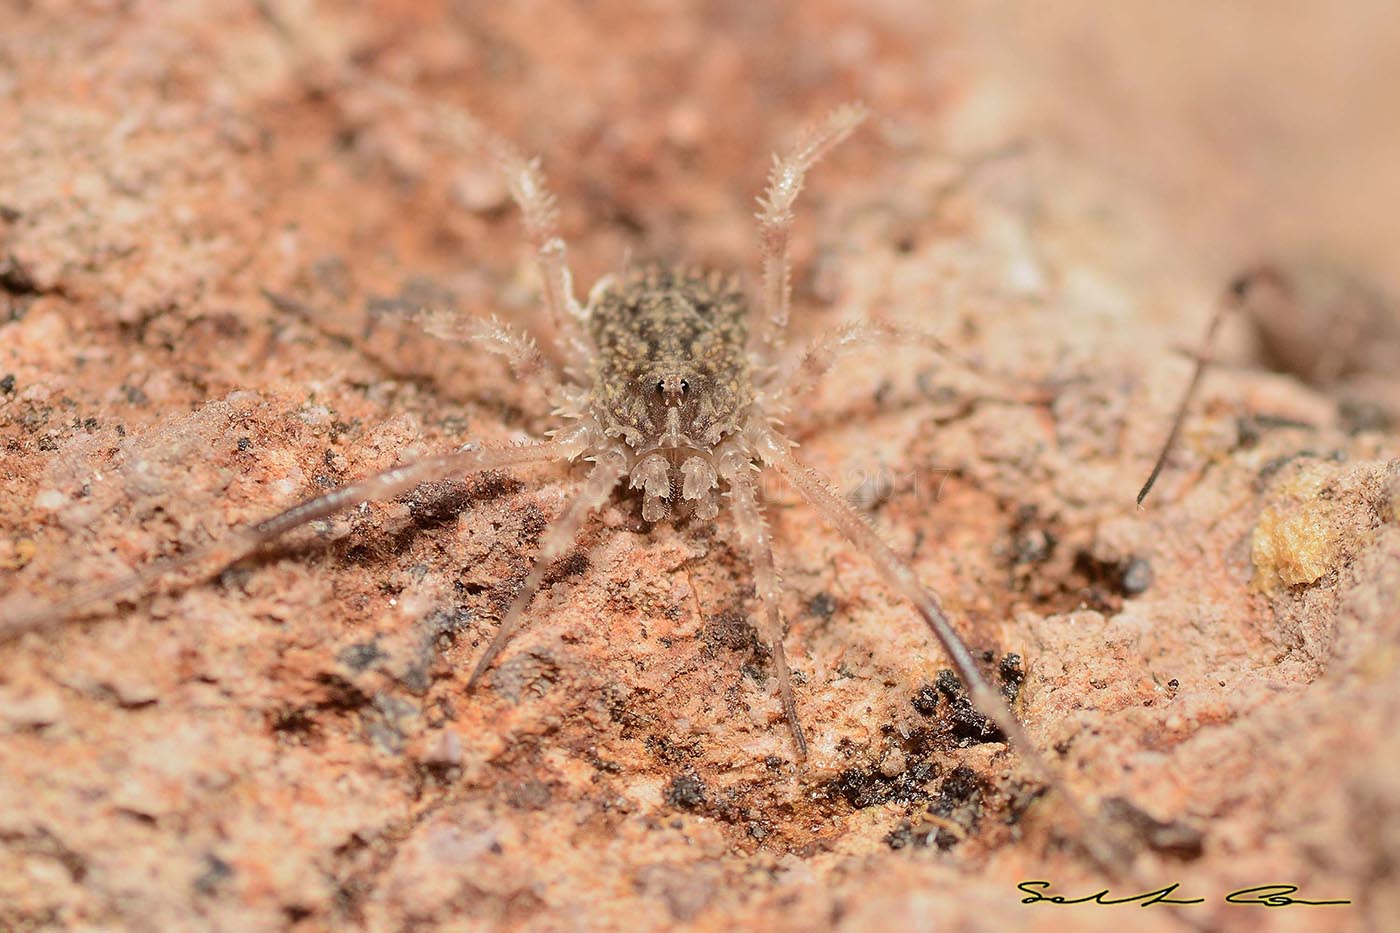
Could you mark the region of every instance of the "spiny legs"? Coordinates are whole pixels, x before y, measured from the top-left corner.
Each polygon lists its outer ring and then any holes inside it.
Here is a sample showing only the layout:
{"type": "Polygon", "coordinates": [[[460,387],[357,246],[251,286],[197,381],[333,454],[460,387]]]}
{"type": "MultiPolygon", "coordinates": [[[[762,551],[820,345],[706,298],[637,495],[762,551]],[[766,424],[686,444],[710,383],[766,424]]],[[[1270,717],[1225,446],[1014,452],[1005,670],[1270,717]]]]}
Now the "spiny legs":
{"type": "Polygon", "coordinates": [[[780,581],[774,563],[771,534],[758,500],[751,459],[736,449],[730,449],[720,456],[719,472],[728,484],[738,534],[748,550],[754,578],[755,593],[763,609],[762,636],[772,651],[782,705],[801,758],[807,757],[807,744],[796,710],[783,643],[784,629],[780,613],[780,581]]]}
{"type": "Polygon", "coordinates": [[[788,245],[794,215],[793,206],[803,184],[806,172],[829,150],[848,136],[869,114],[861,104],[847,104],[832,111],[823,121],[807,131],[795,147],[782,157],[775,156],[765,192],[758,200],[760,210],[757,215],[763,266],[763,316],[755,322],[754,347],[771,360],[783,344],[789,314],[791,291],[788,245]]]}
{"type": "Polygon", "coordinates": [[[545,357],[532,337],[504,323],[494,316],[483,318],[459,314],[453,311],[433,308],[421,310],[415,317],[427,332],[441,339],[457,342],[493,353],[504,358],[516,378],[524,382],[530,382],[541,376],[550,387],[562,384],[561,375],[553,364],[545,357]]]}
{"type": "Polygon", "coordinates": [[[57,603],[9,614],[0,612],[0,643],[72,617],[84,608],[142,586],[167,573],[218,556],[221,567],[305,524],[337,514],[365,502],[396,496],[418,486],[457,473],[468,473],[538,462],[568,460],[577,449],[566,441],[549,441],[518,446],[462,451],[402,464],[326,494],[302,502],[268,518],[235,531],[224,538],[184,554],[156,562],[133,573],[114,580],[88,584],[57,603]]]}
{"type": "MultiPolygon", "coordinates": [[[[1018,752],[1028,767],[1049,787],[1063,789],[1064,784],[1055,768],[1039,753],[1006,703],[981,675],[968,648],[952,626],[937,597],[921,585],[912,567],[891,550],[862,516],[851,508],[816,472],[800,464],[790,453],[788,442],[765,424],[757,423],[750,429],[750,439],[762,461],[778,470],[800,495],[831,525],[869,558],[879,574],[891,588],[911,602],[949,657],[978,711],[992,720],[1018,752]]],[[[1064,802],[1080,831],[1078,835],[1087,853],[1108,872],[1132,874],[1131,862],[1100,821],[1093,820],[1072,795],[1063,792],[1064,802]]]]}
{"type": "Polygon", "coordinates": [[[777,469],[824,519],[868,556],[883,579],[896,591],[911,601],[948,655],[979,711],[990,718],[1009,739],[1020,747],[1029,748],[1029,758],[1038,760],[1016,719],[999,695],[982,677],[968,648],[953,628],[936,597],[920,584],[912,568],[889,548],[865,519],[858,513],[814,471],[800,464],[790,453],[787,442],[766,426],[759,433],[759,454],[766,463],[777,469]]]}
{"type": "Polygon", "coordinates": [[[477,663],[468,681],[468,688],[474,687],[502,650],[521,622],[525,610],[539,588],[550,565],[572,545],[583,522],[591,512],[607,501],[616,485],[627,471],[626,456],[620,452],[613,451],[599,455],[583,486],[542,536],[533,566],[502,619],[499,628],[477,663]]]}
{"type": "Polygon", "coordinates": [[[394,84],[365,75],[354,74],[356,78],[411,112],[426,106],[434,118],[433,130],[458,147],[484,153],[499,173],[522,215],[527,236],[535,250],[537,266],[541,277],[544,301],[556,331],[557,345],[567,369],[578,372],[586,357],[587,348],[582,327],[587,314],[574,296],[571,271],[567,263],[566,246],[557,231],[557,202],[547,185],[538,157],[527,157],[512,143],[490,130],[459,108],[436,101],[422,102],[394,84]]]}
{"type": "Polygon", "coordinates": [[[581,323],[587,315],[575,298],[563,240],[557,233],[557,203],[546,183],[539,159],[525,156],[517,147],[479,122],[461,108],[437,101],[424,101],[393,82],[378,78],[348,63],[319,61],[309,26],[294,26],[273,4],[262,0],[257,4],[261,15],[271,24],[305,73],[330,72],[338,83],[367,87],[412,115],[427,108],[433,119],[432,131],[452,145],[485,154],[499,174],[523,216],[527,236],[535,251],[546,305],[556,332],[557,348],[567,369],[578,372],[585,358],[586,347],[581,323]]]}

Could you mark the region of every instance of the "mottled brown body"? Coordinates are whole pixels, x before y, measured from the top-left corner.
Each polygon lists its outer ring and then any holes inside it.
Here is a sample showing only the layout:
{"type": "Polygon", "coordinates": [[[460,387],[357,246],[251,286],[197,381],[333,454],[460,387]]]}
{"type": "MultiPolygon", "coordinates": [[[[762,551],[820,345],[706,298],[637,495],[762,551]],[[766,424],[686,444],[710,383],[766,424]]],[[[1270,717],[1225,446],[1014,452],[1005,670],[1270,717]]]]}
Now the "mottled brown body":
{"type": "Polygon", "coordinates": [[[708,450],[739,427],[754,399],[749,358],[746,351],[748,305],[735,280],[712,273],[705,275],[688,271],[650,268],[609,285],[593,303],[588,329],[596,350],[593,366],[592,405],[594,417],[607,435],[620,438],[641,456],[652,450],[708,450]]]}

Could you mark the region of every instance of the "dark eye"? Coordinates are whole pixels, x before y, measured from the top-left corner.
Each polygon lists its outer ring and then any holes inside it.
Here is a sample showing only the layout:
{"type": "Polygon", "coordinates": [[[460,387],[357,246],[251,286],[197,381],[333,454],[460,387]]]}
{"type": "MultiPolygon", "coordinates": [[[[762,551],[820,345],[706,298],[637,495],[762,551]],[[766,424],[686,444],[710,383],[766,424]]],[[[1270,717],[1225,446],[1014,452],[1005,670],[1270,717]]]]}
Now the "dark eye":
{"type": "Polygon", "coordinates": [[[665,387],[664,380],[659,380],[656,384],[656,388],[659,393],[664,393],[665,387]]]}
{"type": "Polygon", "coordinates": [[[680,386],[682,394],[688,392],[689,386],[688,380],[683,379],[680,386]]]}

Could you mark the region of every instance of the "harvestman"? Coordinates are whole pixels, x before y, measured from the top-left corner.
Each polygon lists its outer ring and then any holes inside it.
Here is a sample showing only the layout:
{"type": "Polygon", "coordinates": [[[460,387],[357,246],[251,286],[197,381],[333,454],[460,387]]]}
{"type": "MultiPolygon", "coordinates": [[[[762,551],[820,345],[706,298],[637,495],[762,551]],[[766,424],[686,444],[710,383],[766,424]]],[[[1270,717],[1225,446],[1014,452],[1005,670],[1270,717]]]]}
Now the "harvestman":
{"type": "MultiPolygon", "coordinates": [[[[783,646],[784,627],[770,532],[754,478],[764,468],[774,469],[827,521],[869,559],[888,586],[911,602],[951,660],[976,706],[1019,750],[1025,763],[1050,785],[1060,784],[1000,695],[983,678],[935,594],[921,585],[912,569],[820,474],[798,462],[776,424],[846,353],[882,343],[911,342],[942,348],[932,337],[870,323],[847,325],[816,340],[795,357],[785,351],[791,296],[788,245],[795,203],[808,171],[868,116],[863,105],[839,106],[773,163],[757,215],[762,261],[762,292],[755,317],[733,276],[654,268],[599,280],[582,306],[575,297],[564,243],[556,230],[556,208],[538,163],[464,114],[442,106],[433,112],[441,131],[484,152],[504,177],[536,254],[546,307],[554,325],[550,355],[527,336],[496,320],[464,320],[445,312],[424,312],[424,324],[436,335],[470,342],[502,355],[521,379],[544,380],[562,423],[545,440],[506,447],[461,450],[400,465],[300,504],[190,552],[149,565],[125,577],[80,588],[58,603],[0,618],[0,642],[76,615],[83,609],[141,586],[172,570],[217,558],[220,568],[300,527],[373,500],[390,498],[443,478],[540,462],[588,463],[583,484],[541,536],[535,561],[468,680],[476,686],[516,631],[552,563],[573,546],[581,524],[623,483],[641,492],[643,516],[649,523],[688,513],[705,522],[718,516],[723,496],[751,563],[762,616],[758,629],[771,650],[783,709],[801,758],[807,753],[783,646]]],[[[1096,838],[1083,840],[1101,862],[1110,858],[1096,838]]],[[[1067,796],[1071,811],[1083,822],[1083,811],[1067,796]]]]}

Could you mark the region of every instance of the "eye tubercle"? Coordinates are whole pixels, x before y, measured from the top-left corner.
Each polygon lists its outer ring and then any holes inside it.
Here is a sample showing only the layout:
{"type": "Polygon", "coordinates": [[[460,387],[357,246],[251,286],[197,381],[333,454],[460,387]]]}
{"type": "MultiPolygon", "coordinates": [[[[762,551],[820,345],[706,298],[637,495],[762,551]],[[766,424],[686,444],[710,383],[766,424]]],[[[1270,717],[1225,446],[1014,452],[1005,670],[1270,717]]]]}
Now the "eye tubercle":
{"type": "Polygon", "coordinates": [[[675,374],[667,374],[657,380],[655,384],[656,391],[663,396],[666,405],[675,406],[680,405],[690,390],[690,383],[688,379],[675,374]]]}

